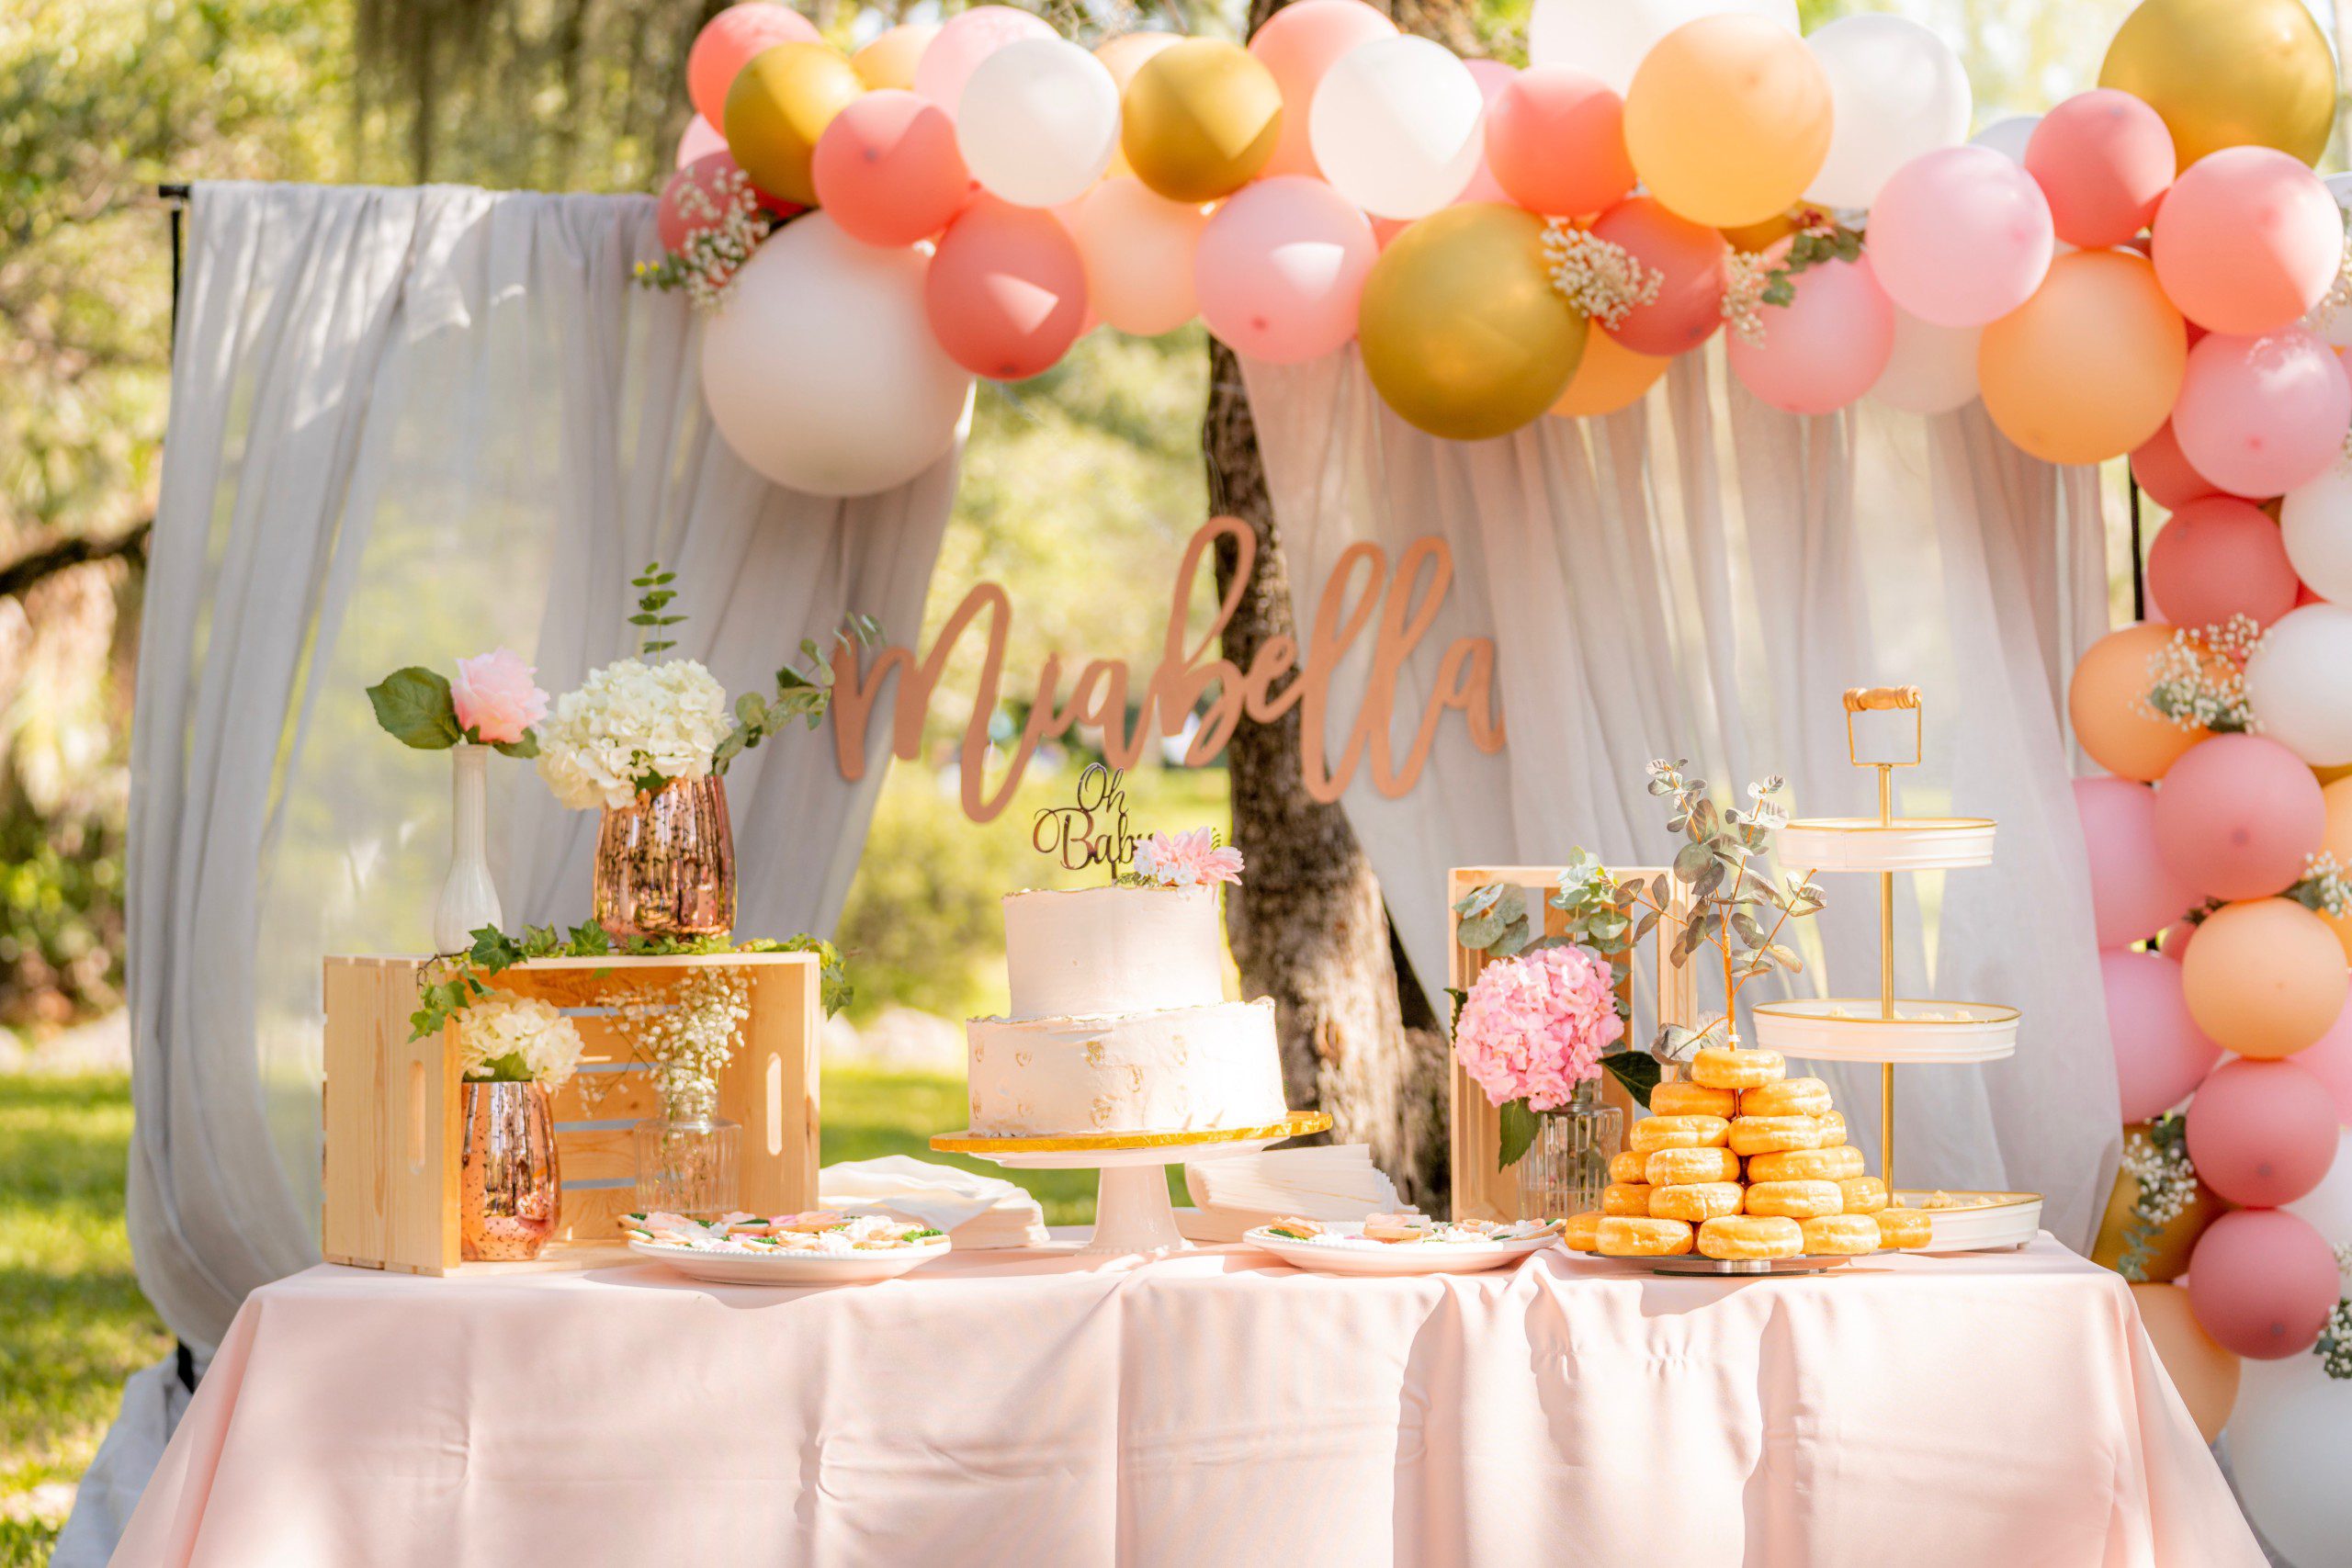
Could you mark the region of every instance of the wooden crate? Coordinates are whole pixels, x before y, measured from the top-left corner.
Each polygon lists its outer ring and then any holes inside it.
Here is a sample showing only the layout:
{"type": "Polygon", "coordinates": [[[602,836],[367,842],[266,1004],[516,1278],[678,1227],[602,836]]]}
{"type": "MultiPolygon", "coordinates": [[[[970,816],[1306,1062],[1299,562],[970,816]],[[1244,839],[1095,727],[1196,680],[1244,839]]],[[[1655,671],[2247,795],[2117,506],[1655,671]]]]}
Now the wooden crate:
{"type": "MultiPolygon", "coordinates": [[[[1453,1067],[1449,1118],[1453,1214],[1456,1217],[1506,1222],[1519,1218],[1516,1173],[1498,1167],[1500,1114],[1458,1062],[1453,1067]]],[[[1566,914],[1548,902],[1565,869],[1559,866],[1453,867],[1448,880],[1449,936],[1448,987],[1465,991],[1489,960],[1487,953],[1465,949],[1451,938],[1461,921],[1453,908],[1477,887],[1499,882],[1523,890],[1531,916],[1541,912],[1544,936],[1562,935],[1566,914]]],[[[1621,1048],[1645,1047],[1660,1023],[1696,1023],[1695,970],[1672,964],[1669,944],[1680,929],[1688,902],[1681,883],[1669,881],[1673,889],[1667,913],[1647,941],[1656,967],[1658,1013],[1646,1028],[1637,1016],[1621,1048]]],[[[1632,1100],[1613,1078],[1604,1076],[1602,1100],[1633,1114],[1632,1100]]],[[[1616,875],[1651,878],[1663,867],[1611,867],[1616,875]]]]}
{"type": "Polygon", "coordinates": [[[652,1077],[606,1017],[611,1002],[631,989],[670,984],[686,968],[724,964],[748,971],[750,1011],[740,1047],[719,1083],[718,1113],[742,1124],[741,1200],[744,1209],[768,1214],[814,1207],[819,1161],[820,961],[807,953],[750,953],[701,956],[538,960],[503,971],[489,982],[499,989],[551,1002],[571,1015],[584,1040],[581,1070],[553,1096],[562,1193],[558,1231],[539,1259],[526,1263],[464,1262],[460,1257],[458,1193],[463,1100],[453,1029],[415,1042],[408,1039],[423,959],[330,956],[325,962],[323,1256],[331,1262],[430,1274],[511,1272],[591,1267],[628,1258],[615,1220],[635,1206],[631,1124],[655,1109],[652,1077]]]}

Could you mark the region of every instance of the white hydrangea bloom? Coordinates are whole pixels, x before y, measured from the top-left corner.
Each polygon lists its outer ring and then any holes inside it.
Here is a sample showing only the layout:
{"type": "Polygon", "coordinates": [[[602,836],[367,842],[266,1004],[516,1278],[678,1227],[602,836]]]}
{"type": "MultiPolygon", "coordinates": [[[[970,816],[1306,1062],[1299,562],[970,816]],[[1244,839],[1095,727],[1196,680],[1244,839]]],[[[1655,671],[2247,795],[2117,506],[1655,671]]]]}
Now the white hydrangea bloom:
{"type": "Polygon", "coordinates": [[[538,772],[560,804],[571,809],[626,807],[636,795],[636,780],[650,773],[673,780],[701,779],[712,773],[714,753],[731,728],[725,691],[706,668],[695,660],[674,660],[650,666],[635,659],[624,659],[593,671],[580,688],[559,698],[552,717],[538,727],[538,772]]]}
{"type": "Polygon", "coordinates": [[[481,999],[458,1015],[458,1031],[462,1077],[474,1080],[491,1077],[492,1064],[510,1057],[521,1063],[531,1080],[548,1087],[560,1086],[574,1074],[584,1043],[574,1023],[553,1006],[541,999],[496,994],[481,999]]]}

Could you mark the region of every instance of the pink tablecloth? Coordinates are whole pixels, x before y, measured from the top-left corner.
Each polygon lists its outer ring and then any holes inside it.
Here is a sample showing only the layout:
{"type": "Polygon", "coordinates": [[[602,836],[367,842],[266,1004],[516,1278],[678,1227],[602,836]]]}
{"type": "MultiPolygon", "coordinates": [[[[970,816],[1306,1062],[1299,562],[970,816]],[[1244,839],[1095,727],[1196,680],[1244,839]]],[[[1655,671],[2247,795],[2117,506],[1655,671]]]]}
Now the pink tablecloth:
{"type": "Polygon", "coordinates": [[[1552,1254],[1490,1276],[1377,1280],[1303,1274],[1239,1247],[1105,1265],[1051,1251],[957,1255],[889,1284],[806,1292],[701,1285],[653,1265],[581,1274],[440,1280],[322,1267],[255,1292],[238,1317],[130,1528],[118,1564],[367,1565],[1178,1563],[1776,1565],[2259,1565],[2261,1559],[2118,1280],[2044,1238],[2020,1254],[1879,1261],[1833,1277],[1738,1282],[1660,1279],[1623,1265],[1552,1254]]]}

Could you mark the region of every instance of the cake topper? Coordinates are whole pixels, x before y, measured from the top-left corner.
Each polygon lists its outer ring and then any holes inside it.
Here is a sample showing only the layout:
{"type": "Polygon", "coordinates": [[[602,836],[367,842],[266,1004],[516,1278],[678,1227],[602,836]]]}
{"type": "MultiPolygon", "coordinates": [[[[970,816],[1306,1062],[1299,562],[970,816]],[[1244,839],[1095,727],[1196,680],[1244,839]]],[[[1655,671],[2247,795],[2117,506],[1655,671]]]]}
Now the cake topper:
{"type": "Polygon", "coordinates": [[[1137,852],[1138,840],[1128,829],[1123,771],[1098,761],[1088,765],[1080,774],[1073,806],[1042,807],[1034,815],[1032,835],[1033,849],[1054,856],[1064,868],[1075,870],[1093,865],[1106,866],[1114,879],[1137,852]]]}

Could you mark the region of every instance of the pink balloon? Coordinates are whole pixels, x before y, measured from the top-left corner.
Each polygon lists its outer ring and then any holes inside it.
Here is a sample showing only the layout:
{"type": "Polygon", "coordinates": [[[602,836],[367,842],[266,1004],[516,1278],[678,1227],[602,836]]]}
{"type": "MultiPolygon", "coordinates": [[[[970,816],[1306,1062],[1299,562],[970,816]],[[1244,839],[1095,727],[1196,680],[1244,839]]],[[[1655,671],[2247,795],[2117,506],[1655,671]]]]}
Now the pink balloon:
{"type": "Polygon", "coordinates": [[[1591,226],[1595,236],[1616,245],[1660,276],[1660,288],[1655,299],[1629,310],[1620,325],[1603,328],[1620,344],[1641,354],[1668,357],[1699,346],[1722,325],[1722,305],[1727,288],[1730,249],[1720,232],[1674,213],[1652,197],[1635,195],[1609,209],[1591,226]]]}
{"type": "Polygon", "coordinates": [[[2189,1094],[2220,1060],[2222,1050],[2197,1026],[2188,1010],[2179,964],[2172,959],[2143,950],[2103,951],[2098,958],[2123,1121],[2145,1121],[2164,1113],[2189,1094]]]}
{"type": "Polygon", "coordinates": [[[1083,263],[1074,241],[1051,210],[1018,207],[983,193],[945,230],[925,276],[925,305],[932,329],[950,358],[978,375],[999,380],[1018,380],[1039,374],[1057,362],[1083,330],[1089,315],[1083,263]]]}
{"type": "Polygon", "coordinates": [[[2130,456],[2131,472],[2143,492],[2164,508],[2176,509],[2196,500],[2222,493],[2219,488],[2198,472],[2182,453],[2169,420],[2156,434],[2130,456]]]}
{"type": "Polygon", "coordinates": [[[2300,581],[2288,558],[2279,526],[2257,507],[2233,497],[2213,496],[2182,504],[2156,535],[2147,562],[2147,583],[2156,615],[2173,626],[2190,627],[2218,626],[2241,613],[2264,627],[2294,607],[2300,581]]]}
{"type": "Polygon", "coordinates": [[[916,67],[913,90],[954,115],[970,74],[983,59],[1007,44],[1027,39],[1054,39],[1058,36],[1050,26],[1034,14],[1001,5],[980,5],[963,11],[947,20],[922,53],[916,67]]]}
{"type": "Polygon", "coordinates": [[[2338,458],[2352,419],[2352,387],[2328,347],[2308,332],[2292,329],[2254,338],[2212,333],[2192,347],[2171,423],[2184,455],[2194,468],[2229,494],[2261,497],[2283,494],[2317,477],[2338,458]]]}
{"type": "Polygon", "coordinates": [[[682,134],[673,157],[673,168],[683,169],[710,153],[728,151],[724,136],[712,122],[696,114],[691,119],[682,134]]]}
{"type": "Polygon", "coordinates": [[[2163,288],[2185,315],[2216,333],[2250,337],[2291,325],[2325,294],[2340,265],[2346,234],[2338,208],[2320,177],[2296,157],[2272,148],[2250,145],[2223,148],[2202,158],[2181,174],[2157,210],[2152,232],[2152,256],[2163,288]]]}
{"type": "Polygon", "coordinates": [[[1362,43],[1396,35],[1396,27],[1387,17],[1361,0],[1297,0],[1276,10],[1250,39],[1247,49],[1272,74],[1283,98],[1283,114],[1276,148],[1262,173],[1266,175],[1300,175],[1320,177],[1321,171],[1308,142],[1309,110],[1316,89],[1333,62],[1362,43]]]}
{"type": "Polygon", "coordinates": [[[2220,1216],[2202,1234],[2191,1253],[2188,1283],[2192,1310],[2201,1326],[2224,1348],[2249,1358],[2274,1360],[2306,1351],[2316,1340],[2339,1298],[2340,1281],[2333,1248],[2316,1228],[2291,1212],[2266,1208],[2237,1210],[2220,1216]]]}
{"type": "Polygon", "coordinates": [[[786,42],[821,42],[821,36],[811,22],[788,6],[767,0],[747,0],[720,11],[703,27],[690,49],[686,68],[688,96],[698,115],[714,127],[723,124],[726,97],[738,72],[752,56],[770,47],[786,42]]]}
{"type": "MultiPolygon", "coordinates": [[[[1511,80],[1519,74],[1517,69],[1504,62],[1488,59],[1465,59],[1464,62],[1489,111],[1511,80]]],[[[1476,203],[1514,205],[1514,199],[1497,179],[1483,153],[1467,186],[1451,205],[1476,203]]]]}
{"type": "Polygon", "coordinates": [[[2348,1006],[2320,1041],[2293,1055],[2292,1061],[2318,1077],[2331,1096],[2335,1120],[2343,1126],[2352,1126],[2352,1006],[2348,1006]]]}
{"type": "Polygon", "coordinates": [[[2143,784],[2109,775],[2074,779],[2073,787],[2087,852],[2098,946],[2114,950],[2153,935],[2185,915],[2198,900],[2194,890],[2169,870],[2156,849],[2154,792],[2143,784]]]}
{"type": "Polygon", "coordinates": [[[1283,175],[1247,186],[1219,208],[1202,232],[1194,264],[1201,317],[1212,333],[1242,355],[1276,363],[1294,363],[1319,356],[1344,345],[1354,334],[1358,300],[1378,251],[1366,216],[1322,181],[1301,175],[1283,175]]]}
{"type": "MultiPolygon", "coordinates": [[[[1762,400],[1787,412],[1825,414],[1848,405],[1867,392],[1886,367],[1894,349],[1896,311],[1875,279],[1868,255],[1851,263],[1838,260],[1815,265],[1793,277],[1792,304],[1761,307],[1762,341],[1752,344],[1735,335],[1726,342],[1728,364],[1740,381],[1762,400]]],[[[1766,253],[1776,263],[1786,254],[1786,241],[1766,253]]]]}
{"type": "Polygon", "coordinates": [[[2321,850],[2326,825],[2324,793],[2310,767],[2280,743],[2254,734],[2220,734],[2195,744],[2171,764],[2155,793],[2155,837],[2165,865],[2199,893],[2230,902],[2279,894],[2302,876],[2307,856],[2321,850]]]}
{"type": "Polygon", "coordinates": [[[2198,1087],[2186,1115],[2187,1147],[2199,1175],[2222,1198],[2244,1207],[2276,1209],[2312,1191],[2326,1176],[2336,1154],[2338,1127],[2334,1104],[2325,1084],[2294,1060],[2233,1060],[2222,1064],[2198,1087]]]}
{"type": "Polygon", "coordinates": [[[723,147],[673,174],[664,186],[657,205],[657,233],[664,248],[674,254],[682,252],[688,240],[699,231],[717,228],[725,219],[728,202],[748,189],[760,207],[776,218],[787,218],[806,210],[798,204],[757,189],[741,178],[725,180],[737,194],[731,197],[719,189],[724,175],[741,175],[740,165],[723,147]],[[688,190],[700,192],[700,199],[689,198],[688,190]]]}
{"type": "Polygon", "coordinates": [[[976,188],[959,153],[954,120],[939,105],[910,91],[886,89],[867,92],[842,107],[820,136],[813,152],[811,173],[820,205],[851,238],[877,246],[908,245],[938,232],[969,202],[976,188]]]}
{"type": "Polygon", "coordinates": [[[2022,305],[2041,284],[2055,252],[2051,209],[2035,180],[2022,167],[1991,148],[1970,144],[1939,149],[1907,162],[1886,182],[1871,209],[1868,245],[1881,285],[1897,306],[1927,321],[1954,328],[1986,324],[2022,305]]]}
{"type": "Polygon", "coordinates": [[[2149,223],[2172,180],[2177,167],[2173,141],[2161,117],[2143,100],[2119,89],[2100,88],[2069,97],[2041,118],[2029,142],[2023,163],[2048,199],[2057,238],[2080,248],[2105,248],[2125,243],[2149,223]]]}
{"type": "Polygon", "coordinates": [[[1071,228],[1086,266],[1090,302],[1108,324],[1122,332],[1148,337],[1175,330],[1196,314],[1195,258],[1200,236],[1208,220],[1204,208],[1162,198],[1133,176],[1116,176],[1098,184],[1080,202],[1071,228]]]}
{"type": "Polygon", "coordinates": [[[1488,104],[1485,124],[1486,163],[1512,201],[1537,212],[1567,218],[1598,212],[1624,198],[1637,179],[1623,142],[1622,97],[1598,78],[1566,66],[1544,65],[1519,73],[1488,104]]]}

